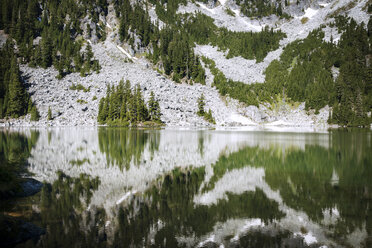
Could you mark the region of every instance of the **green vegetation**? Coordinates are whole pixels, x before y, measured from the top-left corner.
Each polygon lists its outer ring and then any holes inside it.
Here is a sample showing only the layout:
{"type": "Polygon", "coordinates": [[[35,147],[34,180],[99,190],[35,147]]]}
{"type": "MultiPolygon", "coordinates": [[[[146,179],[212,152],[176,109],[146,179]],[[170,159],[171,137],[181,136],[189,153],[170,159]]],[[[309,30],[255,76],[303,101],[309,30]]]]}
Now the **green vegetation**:
{"type": "Polygon", "coordinates": [[[98,121],[101,124],[105,124],[119,126],[137,125],[149,121],[154,123],[161,124],[160,115],[161,117],[160,107],[158,102],[155,98],[154,94],[152,91],[148,104],[148,108],[146,105],[139,84],[132,91],[130,81],[128,79],[125,84],[122,79],[117,87],[107,87],[107,96],[101,99],[99,104],[98,121]]]}
{"type": "Polygon", "coordinates": [[[212,115],[212,113],[210,109],[207,111],[205,111],[205,98],[203,94],[198,98],[198,110],[197,114],[200,116],[204,117],[205,120],[213,124],[215,124],[215,121],[212,115]]]}
{"type": "MultiPolygon", "coordinates": [[[[3,0],[1,3],[0,20],[0,29],[2,29],[8,34],[10,39],[15,39],[18,49],[18,57],[20,57],[22,63],[29,63],[30,66],[39,66],[47,68],[53,65],[59,72],[57,78],[62,78],[63,76],[72,72],[79,72],[84,75],[92,70],[99,72],[99,65],[98,60],[93,60],[93,54],[88,43],[84,52],[80,52],[83,45],[81,41],[76,41],[77,37],[82,35],[83,31],[80,27],[81,23],[81,19],[88,15],[89,19],[96,23],[96,32],[99,38],[104,38],[104,30],[99,27],[99,14],[107,15],[107,1],[103,0],[96,1],[86,0],[82,1],[68,0],[63,1],[57,0],[40,1],[36,0],[22,1],[24,0],[3,0]],[[34,41],[38,37],[42,37],[40,42],[34,41]]],[[[5,57],[1,56],[2,61],[5,57]]]]}
{"type": "MultiPolygon", "coordinates": [[[[193,200],[197,193],[205,176],[205,170],[202,166],[201,168],[190,168],[182,169],[176,168],[166,175],[159,177],[157,181],[150,189],[145,192],[145,199],[139,204],[139,208],[135,208],[138,198],[133,199],[128,207],[120,207],[118,214],[118,219],[119,225],[116,231],[114,243],[125,246],[133,245],[138,246],[146,246],[150,241],[154,247],[162,246],[165,242],[167,247],[183,247],[183,244],[178,242],[176,236],[192,235],[198,238],[211,232],[217,223],[223,223],[230,219],[251,218],[260,218],[263,222],[267,224],[280,219],[286,215],[278,209],[278,205],[275,201],[268,199],[262,190],[258,189],[240,194],[229,193],[215,204],[208,206],[195,204],[193,200]],[[163,225],[161,231],[156,232],[152,242],[148,239],[151,227],[157,226],[158,220],[162,220],[163,225]]],[[[261,239],[268,238],[264,234],[261,239]]]]}
{"type": "Polygon", "coordinates": [[[235,17],[235,12],[233,12],[230,8],[226,8],[225,11],[228,15],[235,17]]]}
{"type": "MultiPolygon", "coordinates": [[[[362,226],[366,225],[367,229],[372,225],[372,219],[370,215],[370,206],[372,199],[365,195],[372,187],[372,169],[370,165],[372,161],[370,131],[362,130],[344,131],[334,131],[329,134],[330,148],[328,149],[318,145],[305,145],[304,150],[291,147],[284,149],[282,145],[269,146],[268,148],[248,147],[230,155],[223,155],[213,166],[213,175],[209,182],[202,191],[211,192],[222,177],[230,171],[246,168],[247,166],[264,169],[264,179],[273,191],[278,192],[286,205],[296,210],[305,212],[311,220],[317,223],[322,223],[327,210],[337,207],[340,217],[335,223],[329,224],[328,228],[332,229],[331,237],[344,243],[346,237],[362,226]],[[333,175],[337,175],[336,180],[333,175]]],[[[364,241],[368,245],[370,241],[367,237],[364,241]]]]}
{"type": "Polygon", "coordinates": [[[86,88],[82,85],[80,83],[78,84],[72,84],[69,88],[70,90],[74,90],[88,92],[90,91],[90,88],[86,88]]]}
{"type": "Polygon", "coordinates": [[[248,59],[255,59],[259,62],[265,58],[268,52],[279,48],[279,41],[286,36],[280,31],[275,31],[271,28],[270,30],[267,26],[260,32],[236,32],[230,31],[225,28],[218,28],[214,23],[214,19],[198,12],[195,16],[186,15],[187,20],[184,25],[186,33],[190,35],[191,41],[203,45],[210,44],[214,46],[218,46],[222,51],[228,51],[227,59],[238,56],[248,59]]]}
{"type": "Polygon", "coordinates": [[[296,41],[286,46],[279,60],[274,60],[265,71],[265,84],[246,84],[229,80],[216,67],[214,62],[207,58],[203,58],[203,62],[210,68],[214,76],[214,84],[222,96],[228,95],[248,105],[258,106],[261,102],[277,103],[277,99],[285,99],[295,102],[306,102],[306,109],[313,109],[317,111],[327,105],[333,107],[329,122],[345,126],[368,126],[372,120],[367,114],[372,111],[372,89],[371,85],[372,71],[368,58],[371,53],[371,33],[372,23],[370,19],[367,29],[363,23],[359,25],[353,20],[343,17],[338,17],[333,25],[337,27],[342,34],[339,43],[327,42],[323,41],[324,33],[319,29],[312,31],[306,39],[296,41]],[[340,71],[337,79],[333,77],[332,71],[340,71]]]}
{"type": "Polygon", "coordinates": [[[33,106],[31,109],[31,116],[30,120],[33,121],[38,121],[40,117],[40,115],[36,107],[37,106],[33,106]]]}
{"type": "Polygon", "coordinates": [[[0,134],[0,199],[2,199],[14,196],[17,193],[21,191],[20,183],[23,181],[22,176],[28,173],[26,165],[32,149],[36,143],[40,133],[32,131],[30,138],[15,132],[1,131],[0,134]]]}
{"type": "Polygon", "coordinates": [[[147,132],[146,130],[137,129],[117,128],[99,128],[98,130],[99,146],[100,152],[106,155],[107,163],[108,166],[118,166],[122,170],[126,169],[127,171],[130,167],[132,162],[137,166],[141,161],[142,155],[146,148],[148,148],[150,152],[152,158],[156,151],[158,151],[160,142],[160,133],[156,131],[151,132],[147,132]]]}
{"type": "Polygon", "coordinates": [[[28,94],[27,94],[24,83],[21,77],[21,72],[20,72],[16,54],[13,53],[14,44],[8,40],[4,47],[0,49],[0,57],[1,61],[0,66],[0,119],[7,117],[12,117],[16,118],[25,115],[31,109],[33,105],[28,94]]]}
{"type": "MultiPolygon", "coordinates": [[[[192,49],[194,45],[189,42],[187,34],[175,26],[167,26],[160,31],[157,25],[151,22],[149,14],[142,4],[137,3],[132,7],[129,1],[123,0],[116,3],[116,13],[120,20],[120,26],[119,33],[121,41],[126,41],[131,45],[140,48],[152,47],[153,52],[148,56],[154,64],[161,63],[164,74],[171,76],[174,81],[179,82],[183,80],[191,83],[195,82],[205,84],[205,73],[203,68],[200,64],[199,57],[195,55],[192,49]],[[140,44],[134,44],[135,36],[140,39],[140,44]]],[[[167,11],[174,14],[171,9],[176,1],[169,1],[167,11]]]]}
{"type": "Polygon", "coordinates": [[[262,61],[269,51],[279,48],[279,40],[286,36],[279,31],[274,31],[266,27],[262,32],[256,33],[233,32],[229,31],[225,28],[219,28],[213,23],[213,19],[203,14],[198,13],[194,16],[189,14],[179,15],[175,15],[179,4],[185,4],[187,1],[167,1],[167,7],[164,11],[164,5],[166,1],[149,1],[155,6],[158,17],[166,24],[160,31],[157,24],[152,24],[148,13],[142,4],[138,4],[131,6],[128,1],[123,0],[116,3],[116,13],[120,20],[120,27],[119,34],[122,41],[126,41],[136,48],[149,48],[150,52],[148,58],[168,75],[176,82],[200,83],[205,85],[205,73],[198,56],[194,54],[193,49],[195,43],[200,44],[211,44],[218,47],[222,50],[229,51],[228,57],[241,56],[248,59],[257,59],[257,61],[262,61]],[[135,38],[139,38],[140,43],[134,44],[135,38]]]}
{"type": "Polygon", "coordinates": [[[253,105],[258,107],[259,103],[259,100],[268,100],[270,99],[267,94],[260,96],[260,98],[257,97],[256,92],[262,93],[261,89],[263,86],[263,84],[251,84],[251,85],[227,79],[223,73],[218,69],[217,69],[214,61],[205,57],[202,57],[203,62],[209,67],[211,71],[214,76],[213,86],[217,88],[219,92],[222,96],[227,96],[227,95],[244,103],[247,105],[253,105]]]}
{"type": "Polygon", "coordinates": [[[306,24],[308,22],[309,18],[307,17],[303,17],[301,20],[302,25],[303,24],[306,24]]]}
{"type": "MultiPolygon", "coordinates": [[[[290,16],[282,11],[282,1],[280,0],[273,1],[269,0],[236,0],[236,4],[240,6],[241,8],[241,12],[245,15],[249,17],[255,17],[259,18],[267,16],[274,14],[282,18],[290,19],[290,16]]],[[[285,0],[285,5],[288,6],[288,0],[285,0]]]]}
{"type": "Polygon", "coordinates": [[[79,99],[78,98],[77,103],[82,104],[87,104],[88,102],[82,99],[79,99]]]}
{"type": "Polygon", "coordinates": [[[48,108],[48,113],[47,118],[48,120],[52,120],[53,119],[52,116],[52,112],[50,106],[48,108]]]}
{"type": "Polygon", "coordinates": [[[90,160],[87,158],[85,158],[81,160],[79,159],[69,161],[70,164],[74,166],[77,165],[75,166],[80,166],[84,164],[85,163],[86,163],[90,164],[90,160]]]}
{"type": "Polygon", "coordinates": [[[94,178],[85,174],[81,174],[77,177],[72,177],[65,175],[62,171],[57,171],[57,179],[52,183],[48,183],[44,182],[44,186],[40,194],[36,195],[37,201],[40,202],[40,211],[38,215],[42,227],[49,231],[43,237],[38,246],[45,247],[55,246],[62,247],[77,247],[88,246],[94,242],[98,244],[98,239],[102,240],[100,244],[104,243],[103,233],[99,235],[98,226],[103,224],[106,216],[104,210],[100,208],[95,208],[92,215],[88,215],[88,218],[83,218],[83,213],[88,207],[94,192],[98,189],[100,182],[98,177],[94,178]],[[96,224],[89,227],[92,220],[96,224]]]}

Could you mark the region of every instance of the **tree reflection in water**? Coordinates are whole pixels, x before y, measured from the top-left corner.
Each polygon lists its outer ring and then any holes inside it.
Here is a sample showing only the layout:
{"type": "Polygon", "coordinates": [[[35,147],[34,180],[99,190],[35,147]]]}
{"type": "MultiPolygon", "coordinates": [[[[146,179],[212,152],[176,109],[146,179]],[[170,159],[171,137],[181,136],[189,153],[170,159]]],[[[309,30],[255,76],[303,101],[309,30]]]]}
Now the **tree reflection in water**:
{"type": "MultiPolygon", "coordinates": [[[[219,246],[221,242],[226,247],[307,247],[305,241],[280,222],[293,213],[302,213],[308,217],[308,221],[314,223],[324,230],[327,239],[332,240],[326,245],[372,247],[371,198],[372,179],[372,146],[370,132],[359,131],[347,132],[329,132],[329,149],[318,145],[307,145],[302,149],[291,147],[284,149],[279,145],[246,147],[229,155],[222,155],[216,163],[212,165],[212,174],[210,178],[206,176],[206,167],[177,168],[161,176],[151,184],[145,192],[137,193],[106,213],[104,209],[90,206],[90,199],[99,185],[99,179],[82,174],[77,178],[69,177],[60,172],[56,181],[51,184],[46,184],[42,192],[33,198],[35,213],[31,219],[47,229],[47,233],[36,246],[52,247],[183,247],[200,245],[210,247],[219,246]],[[259,170],[264,172],[262,179],[272,192],[277,192],[280,200],[267,193],[267,188],[256,186],[252,189],[245,189],[243,183],[239,191],[229,191],[229,185],[220,184],[230,172],[240,172],[249,167],[253,169],[247,171],[259,170]],[[234,221],[257,220],[262,224],[238,232],[228,231],[227,223],[234,221]],[[224,193],[223,197],[217,198],[209,205],[195,202],[197,195],[210,193],[222,188],[224,193]],[[350,237],[356,234],[362,237],[361,243],[350,243],[350,237]],[[212,235],[220,235],[219,242],[209,238],[212,235]]],[[[99,133],[101,148],[116,163],[127,165],[131,160],[140,161],[141,154],[148,148],[156,152],[159,142],[158,134],[144,131],[120,132],[106,130],[99,133]]],[[[309,231],[305,227],[301,227],[301,232],[305,234],[309,231]]],[[[21,247],[35,246],[31,241],[21,247]]],[[[292,216],[293,225],[299,220],[292,216]]],[[[325,243],[311,245],[317,247],[325,243]]]]}

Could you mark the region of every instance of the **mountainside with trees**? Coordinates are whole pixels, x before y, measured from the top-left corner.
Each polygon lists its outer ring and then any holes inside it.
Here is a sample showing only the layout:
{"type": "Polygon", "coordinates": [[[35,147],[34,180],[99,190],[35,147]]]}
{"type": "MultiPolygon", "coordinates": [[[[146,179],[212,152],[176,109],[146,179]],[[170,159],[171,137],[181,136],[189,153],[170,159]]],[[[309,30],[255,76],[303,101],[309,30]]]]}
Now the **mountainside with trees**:
{"type": "MultiPolygon", "coordinates": [[[[117,0],[113,1],[101,0],[2,0],[0,4],[0,34],[7,39],[0,49],[1,60],[0,71],[0,118],[20,117],[31,113],[31,120],[42,118],[52,121],[61,114],[49,105],[39,112],[38,104],[29,93],[27,78],[19,68],[23,67],[57,71],[54,77],[62,81],[72,75],[93,79],[96,88],[101,84],[108,85],[106,96],[94,106],[98,111],[98,123],[113,125],[134,125],[148,121],[158,122],[161,118],[159,104],[163,99],[154,100],[158,92],[154,91],[147,106],[142,95],[143,85],[131,89],[130,83],[117,83],[123,75],[112,81],[101,82],[103,78],[94,79],[93,72],[100,73],[102,67],[95,52],[106,48],[106,38],[122,52],[123,47],[129,51],[125,63],[136,63],[137,58],[147,59],[152,64],[145,64],[148,69],[157,71],[165,79],[190,85],[199,84],[211,87],[223,97],[221,101],[225,101],[225,96],[239,101],[245,107],[254,106],[259,110],[286,103],[297,106],[304,102],[306,111],[317,114],[323,107],[330,106],[328,123],[343,126],[369,126],[372,122],[372,90],[371,47],[372,19],[367,23],[350,18],[356,10],[371,14],[372,6],[368,0],[356,2],[347,0],[320,4],[316,1],[256,0],[217,1],[211,0],[194,1],[184,0],[147,0],[143,1],[117,0]],[[262,67],[261,75],[265,77],[264,83],[234,81],[208,56],[197,49],[203,46],[215,47],[229,64],[237,58],[262,67]],[[306,34],[297,39],[288,36],[293,34],[283,27],[295,19],[305,27],[306,34]],[[321,17],[325,24],[309,26],[304,24],[326,6],[333,11],[321,17]],[[221,23],[220,14],[247,25],[248,29],[235,29],[221,23]],[[328,32],[334,32],[330,38],[328,32]]],[[[217,122],[215,111],[194,110],[187,110],[212,123],[217,122]]],[[[83,105],[103,96],[99,95],[94,98],[74,100],[83,105]]],[[[176,101],[186,103],[188,96],[176,101]]],[[[205,93],[198,90],[196,98],[205,93]]],[[[74,78],[70,85],[79,82],[74,78]]],[[[86,112],[89,106],[80,108],[86,112]]],[[[247,69],[239,67],[237,71],[247,69]]]]}
{"type": "MultiPolygon", "coordinates": [[[[99,29],[99,15],[107,15],[107,0],[86,0],[82,1],[68,0],[51,0],[45,1],[31,0],[27,1],[19,0],[5,0],[1,2],[0,27],[10,38],[15,40],[17,45],[17,52],[20,62],[27,63],[32,67],[39,66],[43,68],[47,68],[53,65],[59,72],[58,77],[60,78],[72,72],[79,72],[82,76],[93,71],[99,72],[100,67],[98,61],[93,59],[93,54],[89,44],[85,45],[82,39],[77,39],[77,37],[83,35],[82,20],[87,17],[95,24],[95,32],[100,40],[105,40],[105,33],[99,29]],[[85,46],[85,51],[81,51],[83,46],[85,46]],[[37,37],[41,37],[40,41],[37,37]]],[[[91,32],[90,23],[87,23],[88,39],[91,32]]]]}

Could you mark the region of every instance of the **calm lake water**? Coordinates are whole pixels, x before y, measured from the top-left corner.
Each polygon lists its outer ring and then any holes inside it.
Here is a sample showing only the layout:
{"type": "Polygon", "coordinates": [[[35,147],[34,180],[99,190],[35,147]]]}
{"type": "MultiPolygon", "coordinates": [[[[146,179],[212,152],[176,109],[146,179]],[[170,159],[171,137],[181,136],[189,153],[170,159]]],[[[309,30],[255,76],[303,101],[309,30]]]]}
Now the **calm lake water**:
{"type": "Polygon", "coordinates": [[[64,128],[33,130],[28,129],[10,130],[0,130],[0,159],[1,163],[28,164],[27,168],[34,178],[45,183],[42,189],[36,196],[1,203],[1,211],[12,216],[16,216],[45,229],[46,233],[37,242],[30,240],[17,247],[238,247],[372,247],[372,132],[364,130],[336,131],[317,133],[291,133],[263,131],[163,130],[134,130],[107,128],[64,128]]]}

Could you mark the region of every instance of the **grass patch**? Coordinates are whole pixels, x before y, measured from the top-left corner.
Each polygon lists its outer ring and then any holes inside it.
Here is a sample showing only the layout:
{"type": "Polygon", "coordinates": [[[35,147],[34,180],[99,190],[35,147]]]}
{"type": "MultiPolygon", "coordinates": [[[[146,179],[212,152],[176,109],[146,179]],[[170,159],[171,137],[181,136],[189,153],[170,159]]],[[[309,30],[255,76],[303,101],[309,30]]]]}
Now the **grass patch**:
{"type": "Polygon", "coordinates": [[[82,104],[87,104],[87,101],[80,99],[79,100],[78,98],[77,103],[82,104]]]}
{"type": "Polygon", "coordinates": [[[307,17],[303,17],[301,20],[302,25],[303,24],[306,24],[308,22],[309,18],[307,17]]]}
{"type": "Polygon", "coordinates": [[[229,8],[226,8],[225,11],[228,15],[235,17],[235,13],[229,8]]]}
{"type": "Polygon", "coordinates": [[[75,90],[80,91],[89,92],[90,90],[90,86],[89,88],[85,88],[83,85],[79,84],[72,84],[69,89],[71,90],[75,90]]]}
{"type": "Polygon", "coordinates": [[[84,160],[76,159],[78,160],[73,160],[69,161],[70,164],[74,166],[76,165],[79,166],[84,165],[82,164],[86,163],[90,164],[90,160],[86,158],[82,159],[84,160]]]}

